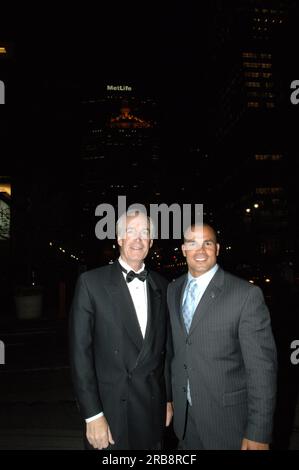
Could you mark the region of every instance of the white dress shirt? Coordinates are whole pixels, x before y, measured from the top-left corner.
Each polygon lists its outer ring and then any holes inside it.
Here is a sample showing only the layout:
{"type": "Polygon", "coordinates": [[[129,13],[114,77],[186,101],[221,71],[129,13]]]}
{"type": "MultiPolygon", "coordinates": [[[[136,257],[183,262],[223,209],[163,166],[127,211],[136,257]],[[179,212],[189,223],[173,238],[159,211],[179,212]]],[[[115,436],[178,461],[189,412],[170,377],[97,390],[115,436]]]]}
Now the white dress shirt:
{"type": "MultiPolygon", "coordinates": [[[[147,281],[142,281],[135,277],[131,282],[127,283],[128,288],[131,295],[137,316],[141,332],[144,338],[145,334],[147,323],[147,281]]],[[[128,272],[133,270],[120,256],[118,260],[124,269],[128,272]]],[[[88,423],[104,415],[104,413],[102,412],[84,420],[88,423]]],[[[140,270],[134,272],[139,273],[144,270],[144,263],[140,270]]],[[[126,274],[127,273],[123,272],[124,279],[126,279],[126,274]]]]}
{"type": "MultiPolygon", "coordinates": [[[[135,277],[131,282],[127,283],[128,288],[131,295],[137,316],[143,338],[145,335],[146,328],[147,324],[147,281],[142,281],[135,277]]],[[[124,269],[128,272],[134,270],[124,261],[119,256],[119,262],[124,269]]],[[[142,272],[144,268],[144,263],[143,265],[136,273],[142,272]]],[[[123,272],[124,278],[126,278],[126,274],[127,273],[123,272]]]]}

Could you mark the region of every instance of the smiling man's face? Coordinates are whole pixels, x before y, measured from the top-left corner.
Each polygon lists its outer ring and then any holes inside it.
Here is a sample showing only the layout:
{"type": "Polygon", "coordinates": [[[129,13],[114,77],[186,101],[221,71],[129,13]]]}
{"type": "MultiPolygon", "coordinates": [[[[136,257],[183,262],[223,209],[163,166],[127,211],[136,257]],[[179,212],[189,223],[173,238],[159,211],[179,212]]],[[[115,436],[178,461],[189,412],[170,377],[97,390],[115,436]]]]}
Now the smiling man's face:
{"type": "Polygon", "coordinates": [[[197,225],[191,227],[185,232],[184,243],[182,246],[182,251],[186,259],[190,273],[193,277],[197,277],[209,271],[217,262],[217,257],[219,253],[220,246],[217,242],[214,230],[209,225],[197,225]]]}
{"type": "Polygon", "coordinates": [[[148,218],[142,213],[135,216],[128,216],[126,219],[126,225],[124,233],[118,238],[118,242],[120,249],[121,258],[136,271],[140,269],[144,261],[153,242],[150,236],[150,227],[148,218]]]}

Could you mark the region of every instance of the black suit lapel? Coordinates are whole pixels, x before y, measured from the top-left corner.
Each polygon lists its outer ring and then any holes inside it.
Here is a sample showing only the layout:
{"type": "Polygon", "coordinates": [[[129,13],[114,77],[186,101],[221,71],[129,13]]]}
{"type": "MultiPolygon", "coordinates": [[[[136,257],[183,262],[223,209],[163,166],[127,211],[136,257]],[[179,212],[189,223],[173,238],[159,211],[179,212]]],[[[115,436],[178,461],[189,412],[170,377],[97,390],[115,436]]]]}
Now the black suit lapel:
{"type": "Polygon", "coordinates": [[[114,306],[114,315],[115,315],[117,324],[122,324],[128,335],[139,350],[141,350],[143,343],[143,338],[136,312],[130,293],[123,275],[118,262],[115,262],[112,267],[111,276],[109,283],[108,291],[114,306]]]}

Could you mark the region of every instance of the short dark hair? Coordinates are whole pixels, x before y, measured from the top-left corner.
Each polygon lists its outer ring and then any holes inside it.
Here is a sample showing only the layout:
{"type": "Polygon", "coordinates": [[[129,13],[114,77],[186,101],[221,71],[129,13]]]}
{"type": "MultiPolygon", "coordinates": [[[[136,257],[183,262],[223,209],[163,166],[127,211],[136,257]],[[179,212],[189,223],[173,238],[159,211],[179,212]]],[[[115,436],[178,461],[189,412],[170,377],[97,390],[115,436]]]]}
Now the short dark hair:
{"type": "Polygon", "coordinates": [[[193,223],[184,230],[183,239],[184,243],[186,241],[185,234],[187,231],[191,229],[191,230],[196,227],[200,227],[200,226],[209,228],[212,232],[214,236],[216,244],[218,242],[216,230],[209,224],[207,223],[193,223]]]}

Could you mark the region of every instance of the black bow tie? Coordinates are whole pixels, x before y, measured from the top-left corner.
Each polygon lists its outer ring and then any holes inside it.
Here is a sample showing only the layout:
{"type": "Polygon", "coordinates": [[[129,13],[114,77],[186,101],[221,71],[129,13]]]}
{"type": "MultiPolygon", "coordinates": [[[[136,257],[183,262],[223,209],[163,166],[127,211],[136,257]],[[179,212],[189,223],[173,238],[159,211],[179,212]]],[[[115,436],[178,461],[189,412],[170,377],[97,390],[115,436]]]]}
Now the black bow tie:
{"type": "Polygon", "coordinates": [[[126,281],[127,283],[131,282],[134,278],[138,278],[139,280],[143,282],[146,280],[147,274],[148,274],[146,269],[139,273],[136,273],[132,270],[128,272],[121,264],[120,266],[122,271],[126,273],[126,281]]]}
{"type": "Polygon", "coordinates": [[[144,282],[146,279],[147,275],[147,271],[145,269],[141,272],[140,273],[136,273],[133,271],[132,270],[127,273],[126,278],[127,283],[131,282],[134,278],[138,278],[140,281],[144,282]]]}

